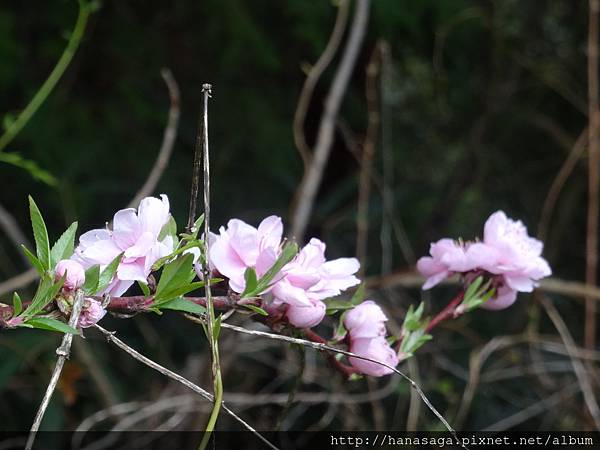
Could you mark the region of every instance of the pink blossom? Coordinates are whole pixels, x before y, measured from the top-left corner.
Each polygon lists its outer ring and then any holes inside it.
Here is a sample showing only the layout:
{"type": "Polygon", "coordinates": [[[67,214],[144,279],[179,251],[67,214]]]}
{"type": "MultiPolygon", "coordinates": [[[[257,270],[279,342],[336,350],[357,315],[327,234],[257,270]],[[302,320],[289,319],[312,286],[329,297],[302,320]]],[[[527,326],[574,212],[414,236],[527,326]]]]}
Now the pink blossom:
{"type": "Polygon", "coordinates": [[[106,314],[106,310],[102,306],[100,302],[94,299],[90,298],[85,298],[84,303],[79,319],[78,323],[79,327],[83,328],[87,328],[92,326],[101,320],[106,314]]]}
{"type": "Polygon", "coordinates": [[[55,268],[55,274],[56,280],[65,276],[65,280],[63,286],[64,289],[69,290],[73,290],[77,289],[83,285],[85,281],[85,271],[81,264],[73,260],[60,260],[55,268]]]}
{"type": "Polygon", "coordinates": [[[374,302],[370,300],[366,300],[350,310],[345,314],[344,321],[344,326],[348,331],[351,339],[368,338],[375,338],[381,336],[385,336],[386,332],[385,322],[388,320],[380,307],[374,302]]]}
{"type": "MultiPolygon", "coordinates": [[[[399,362],[397,355],[383,336],[372,338],[352,339],[349,349],[354,354],[372,359],[386,364],[394,368],[399,362]]],[[[361,373],[378,377],[386,375],[393,372],[390,368],[373,362],[360,359],[353,357],[349,357],[349,361],[352,366],[361,373]]]]}
{"type": "Polygon", "coordinates": [[[133,208],[129,208],[118,211],[113,217],[113,230],[105,229],[94,229],[80,236],[79,246],[75,250],[73,259],[81,263],[86,269],[94,265],[100,265],[101,271],[120,254],[124,254],[121,262],[118,267],[116,276],[105,291],[117,297],[125,292],[136,280],[145,282],[151,270],[151,266],[160,258],[169,255],[174,249],[174,243],[172,237],[168,236],[159,242],[158,238],[161,230],[170,218],[169,201],[166,195],[161,195],[161,199],[153,197],[147,197],[142,200],[137,211],[133,208]]]}
{"type": "Polygon", "coordinates": [[[487,273],[496,289],[496,295],[481,306],[484,308],[492,310],[504,309],[516,301],[517,292],[530,292],[537,286],[540,279],[550,275],[551,270],[546,260],[542,256],[543,242],[529,236],[523,222],[509,219],[503,211],[497,211],[488,218],[485,224],[483,241],[465,244],[455,242],[449,239],[443,239],[431,245],[430,256],[418,259],[417,268],[427,279],[422,289],[429,289],[444,279],[456,273],[462,274],[467,281],[475,279],[479,275],[487,273]]]}
{"type": "Polygon", "coordinates": [[[321,300],[311,300],[310,305],[303,305],[299,306],[293,305],[288,305],[285,311],[285,314],[290,324],[298,328],[310,328],[319,324],[324,318],[326,311],[326,306],[321,300]]]}
{"type": "Polygon", "coordinates": [[[272,267],[280,253],[280,247],[283,230],[282,220],[274,215],[263,220],[257,229],[238,219],[233,219],[228,222],[227,227],[221,227],[218,235],[212,235],[209,241],[209,262],[213,268],[229,279],[230,288],[234,291],[240,293],[244,291],[245,285],[244,275],[247,268],[254,267],[259,278],[272,267]]]}
{"type": "Polygon", "coordinates": [[[313,300],[321,300],[339,295],[343,291],[361,282],[354,275],[361,266],[356,258],[340,258],[326,262],[325,253],[326,245],[314,237],[307,245],[303,247],[295,258],[282,269],[284,276],[273,288],[272,293],[275,298],[281,302],[292,305],[301,306],[309,306],[313,300]]]}

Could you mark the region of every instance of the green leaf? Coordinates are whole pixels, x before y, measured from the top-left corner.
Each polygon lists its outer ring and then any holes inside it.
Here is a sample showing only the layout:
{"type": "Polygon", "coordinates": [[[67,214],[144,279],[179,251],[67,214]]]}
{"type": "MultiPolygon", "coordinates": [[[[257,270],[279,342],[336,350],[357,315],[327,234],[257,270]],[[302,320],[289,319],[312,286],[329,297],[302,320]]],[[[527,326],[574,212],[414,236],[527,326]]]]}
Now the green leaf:
{"type": "Polygon", "coordinates": [[[168,294],[183,286],[190,284],[195,275],[192,265],[194,255],[186,254],[165,265],[156,290],[155,297],[155,302],[158,303],[169,299],[168,294]]]}
{"type": "Polygon", "coordinates": [[[479,276],[472,282],[471,283],[465,292],[464,297],[464,301],[468,301],[475,296],[477,292],[483,281],[483,277],[479,276]]]}
{"type": "Polygon", "coordinates": [[[241,298],[245,298],[249,292],[255,292],[258,285],[258,281],[256,272],[253,267],[248,267],[244,274],[245,283],[245,287],[244,291],[241,295],[241,298]]]}
{"type": "Polygon", "coordinates": [[[100,265],[95,265],[86,270],[85,275],[85,280],[84,284],[82,288],[86,294],[91,295],[95,294],[98,290],[98,286],[100,275],[100,265]]]}
{"type": "Polygon", "coordinates": [[[168,301],[174,298],[182,296],[190,292],[205,286],[205,282],[193,282],[195,283],[190,283],[176,287],[177,288],[167,290],[161,294],[161,299],[157,302],[155,298],[154,302],[154,306],[161,305],[166,301],[168,301]]]}
{"type": "Polygon", "coordinates": [[[13,316],[18,316],[22,311],[22,302],[20,297],[18,293],[14,291],[13,298],[13,316]]]}
{"type": "Polygon", "coordinates": [[[246,294],[241,296],[241,298],[247,298],[256,296],[268,289],[273,279],[280,273],[281,269],[293,259],[298,252],[298,245],[294,242],[288,242],[284,247],[280,256],[269,270],[259,279],[256,287],[254,290],[246,292],[246,294]]]}
{"type": "Polygon", "coordinates": [[[160,309],[166,309],[186,312],[198,315],[204,315],[206,311],[205,307],[197,304],[182,297],[179,297],[165,302],[160,305],[160,309]]]}
{"type": "Polygon", "coordinates": [[[177,226],[175,220],[173,216],[169,216],[169,220],[167,222],[162,228],[160,232],[158,237],[158,241],[162,241],[165,237],[170,236],[174,237],[175,239],[177,236],[177,226]]]}
{"type": "Polygon", "coordinates": [[[99,277],[98,284],[96,291],[100,291],[106,288],[110,283],[112,281],[120,263],[124,253],[121,253],[110,262],[107,266],[101,273],[99,277]]]}
{"type": "Polygon", "coordinates": [[[326,301],[326,315],[333,315],[339,311],[343,311],[351,309],[356,306],[349,301],[344,299],[340,299],[338,300],[335,299],[326,301]]]}
{"type": "Polygon", "coordinates": [[[74,221],[68,228],[60,237],[55,243],[52,247],[51,252],[51,267],[55,267],[56,264],[61,260],[66,259],[72,256],[74,249],[74,244],[78,223],[74,221]]]}
{"type": "Polygon", "coordinates": [[[64,276],[55,283],[49,276],[44,276],[40,284],[33,299],[29,305],[20,316],[25,318],[34,316],[44,309],[44,307],[54,299],[62,287],[65,279],[64,276]]]}
{"type": "Polygon", "coordinates": [[[270,314],[263,309],[257,306],[249,304],[248,304],[243,305],[243,306],[263,316],[267,316],[270,314]]]}
{"type": "Polygon", "coordinates": [[[145,296],[149,296],[150,294],[150,290],[147,284],[140,281],[137,281],[138,284],[140,288],[145,296]]]}
{"type": "Polygon", "coordinates": [[[45,270],[50,269],[50,247],[47,229],[40,211],[32,197],[29,195],[29,205],[30,215],[34,237],[36,245],[36,253],[38,258],[45,270]]]}
{"type": "Polygon", "coordinates": [[[365,283],[361,283],[356,290],[353,295],[349,303],[355,306],[363,302],[365,297],[366,284],[365,283]]]}
{"type": "Polygon", "coordinates": [[[31,326],[34,328],[72,334],[79,334],[79,331],[65,323],[55,319],[44,317],[37,317],[28,320],[26,324],[31,326]]]}
{"type": "Polygon", "coordinates": [[[200,241],[193,241],[177,249],[172,253],[168,255],[157,260],[152,266],[151,270],[154,271],[159,270],[164,264],[172,259],[177,256],[183,253],[187,250],[198,247],[202,252],[202,249],[200,245],[200,241]]]}
{"type": "Polygon", "coordinates": [[[35,161],[23,158],[20,154],[14,153],[0,152],[0,161],[20,168],[26,171],[36,180],[44,183],[50,186],[55,186],[59,183],[52,174],[46,170],[41,168],[35,161]]]}
{"type": "Polygon", "coordinates": [[[45,272],[45,269],[41,261],[26,247],[22,244],[21,243],[21,247],[25,255],[28,259],[32,265],[37,271],[39,274],[43,276],[45,272]]]}

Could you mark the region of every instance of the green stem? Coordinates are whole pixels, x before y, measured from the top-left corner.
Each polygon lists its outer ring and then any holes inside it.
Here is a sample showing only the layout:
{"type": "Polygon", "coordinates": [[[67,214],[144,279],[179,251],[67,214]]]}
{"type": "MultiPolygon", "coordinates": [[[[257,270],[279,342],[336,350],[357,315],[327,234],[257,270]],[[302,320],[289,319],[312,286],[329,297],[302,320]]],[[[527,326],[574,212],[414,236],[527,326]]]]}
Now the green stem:
{"type": "Polygon", "coordinates": [[[78,17],[66,48],[50,74],[46,80],[26,107],[0,138],[0,153],[14,139],[48,97],[64,73],[71,61],[82,39],[89,16],[93,10],[92,5],[84,0],[80,0],[78,17]]]}

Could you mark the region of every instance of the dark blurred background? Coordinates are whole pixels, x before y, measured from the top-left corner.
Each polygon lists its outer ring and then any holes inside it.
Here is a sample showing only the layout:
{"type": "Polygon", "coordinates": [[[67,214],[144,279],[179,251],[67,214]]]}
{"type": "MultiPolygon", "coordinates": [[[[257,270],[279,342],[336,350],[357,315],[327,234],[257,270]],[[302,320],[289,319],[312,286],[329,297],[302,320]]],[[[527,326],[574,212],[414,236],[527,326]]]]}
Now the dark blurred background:
{"type": "MultiPolygon", "coordinates": [[[[407,273],[432,240],[445,236],[470,238],[481,234],[483,221],[498,208],[525,222],[531,234],[545,237],[545,254],[559,279],[584,280],[587,185],[586,155],[574,144],[587,125],[587,3],[568,0],[496,1],[428,0],[373,0],[367,30],[338,119],[332,151],[306,235],[326,240],[329,258],[356,254],[356,219],[361,155],[369,118],[366,68],[373,57],[378,61],[376,106],[381,118],[376,134],[368,218],[368,249],[363,261],[367,277],[407,273]],[[568,178],[558,183],[555,204],[547,200],[553,181],[570,154],[573,162],[568,178]]],[[[209,115],[214,228],[237,216],[255,225],[266,215],[279,214],[288,226],[294,195],[303,174],[303,163],[293,141],[292,121],[308,66],[317,60],[328,42],[338,9],[332,1],[214,0],[165,2],[104,0],[89,20],[81,45],[57,87],[5,152],[14,152],[37,165],[26,170],[0,161],[0,204],[11,214],[30,240],[26,195],[36,198],[54,239],[75,219],[83,230],[100,227],[133,198],[154,164],[167,118],[170,97],[159,71],[170,68],[181,92],[181,118],[173,154],[154,194],[167,193],[179,225],[186,221],[193,150],[201,104],[201,83],[214,85],[209,115]]],[[[589,421],[573,370],[558,333],[532,295],[522,295],[513,308],[497,313],[477,311],[436,331],[437,335],[410,364],[403,365],[419,382],[450,422],[464,428],[583,429],[589,421]],[[508,336],[486,360],[480,350],[498,336],[508,336]],[[515,414],[539,403],[539,412],[515,418],[515,414]]],[[[399,377],[343,382],[320,355],[307,351],[300,385],[296,383],[302,362],[296,350],[223,331],[225,386],[232,407],[261,429],[301,429],[440,429],[440,425],[399,377]],[[286,409],[287,391],[297,389],[295,402],[286,409]]],[[[123,402],[138,402],[137,409],[188,393],[112,348],[93,331],[76,349],[43,424],[47,429],[74,428],[95,411],[123,402]]],[[[0,112],[11,119],[31,100],[61,55],[78,14],[76,0],[29,1],[5,0],[0,3],[0,112]]],[[[18,329],[0,335],[0,429],[28,429],[50,374],[59,334],[18,329]]],[[[209,383],[208,355],[201,329],[173,314],[163,316],[145,315],[126,320],[106,317],[104,327],[117,330],[129,344],[208,387],[209,383]]],[[[417,286],[373,284],[373,294],[393,318],[389,329],[397,331],[407,307],[424,297],[417,286]]],[[[314,143],[323,107],[340,55],[340,50],[317,84],[303,128],[310,146],[314,143]]],[[[142,429],[157,427],[173,414],[182,414],[176,428],[199,429],[207,410],[175,404],[134,425],[142,429]]],[[[578,344],[584,339],[582,299],[541,292],[554,302],[578,344]]],[[[8,280],[27,269],[10,237],[0,231],[0,279],[8,280]]],[[[439,309],[452,295],[452,288],[441,288],[426,297],[429,312],[439,309]]],[[[93,426],[107,430],[123,415],[93,426]]],[[[225,415],[219,425],[225,429],[238,427],[225,415]]],[[[587,359],[590,369],[599,356],[592,350],[587,359]]],[[[594,390],[598,388],[595,371],[589,370],[594,390]]],[[[9,304],[12,292],[4,292],[0,300],[9,304]]]]}

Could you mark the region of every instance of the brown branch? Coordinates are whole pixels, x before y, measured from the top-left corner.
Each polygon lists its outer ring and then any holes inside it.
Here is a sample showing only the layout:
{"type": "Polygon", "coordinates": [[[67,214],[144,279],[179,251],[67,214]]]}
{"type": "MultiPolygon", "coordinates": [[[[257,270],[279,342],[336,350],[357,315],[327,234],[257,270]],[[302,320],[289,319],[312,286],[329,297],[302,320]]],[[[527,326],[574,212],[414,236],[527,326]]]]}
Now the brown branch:
{"type": "MultiPolygon", "coordinates": [[[[336,358],[334,353],[328,353],[327,357],[331,365],[348,379],[350,377],[358,372],[352,367],[343,363],[336,358]]],[[[302,331],[304,335],[309,341],[317,343],[327,344],[327,341],[310,329],[306,329],[302,331]]]]}
{"type": "MultiPolygon", "coordinates": [[[[598,245],[598,225],[599,203],[598,192],[600,188],[600,113],[598,77],[598,44],[599,34],[598,25],[600,5],[599,0],[589,0],[588,60],[588,99],[589,133],[589,162],[587,225],[586,254],[586,284],[595,286],[597,281],[598,245]]],[[[594,350],[596,342],[596,304],[592,298],[586,297],[585,318],[585,348],[594,350]]]]}
{"type": "Polygon", "coordinates": [[[315,64],[310,69],[302,88],[293,120],[293,134],[296,147],[299,152],[304,164],[305,170],[310,164],[312,157],[311,149],[306,141],[306,136],[304,132],[304,124],[306,116],[312,97],[316,85],[319,79],[331,62],[337,51],[346,27],[349,7],[349,0],[341,0],[338,6],[338,10],[334,27],[327,44],[323,52],[315,64]]]}
{"type": "Polygon", "coordinates": [[[354,18],[350,30],[350,34],[340,63],[335,74],[325,102],[325,106],[319,127],[311,165],[305,172],[296,194],[297,203],[292,214],[292,229],[291,236],[301,243],[309,220],[328,159],[333,142],[336,120],[358,56],[366,30],[369,14],[370,0],[357,0],[354,18]]]}
{"type": "Polygon", "coordinates": [[[452,317],[456,317],[457,308],[463,300],[464,292],[461,292],[452,299],[445,308],[436,315],[428,324],[426,328],[426,332],[430,332],[434,328],[442,322],[452,317]]]}

